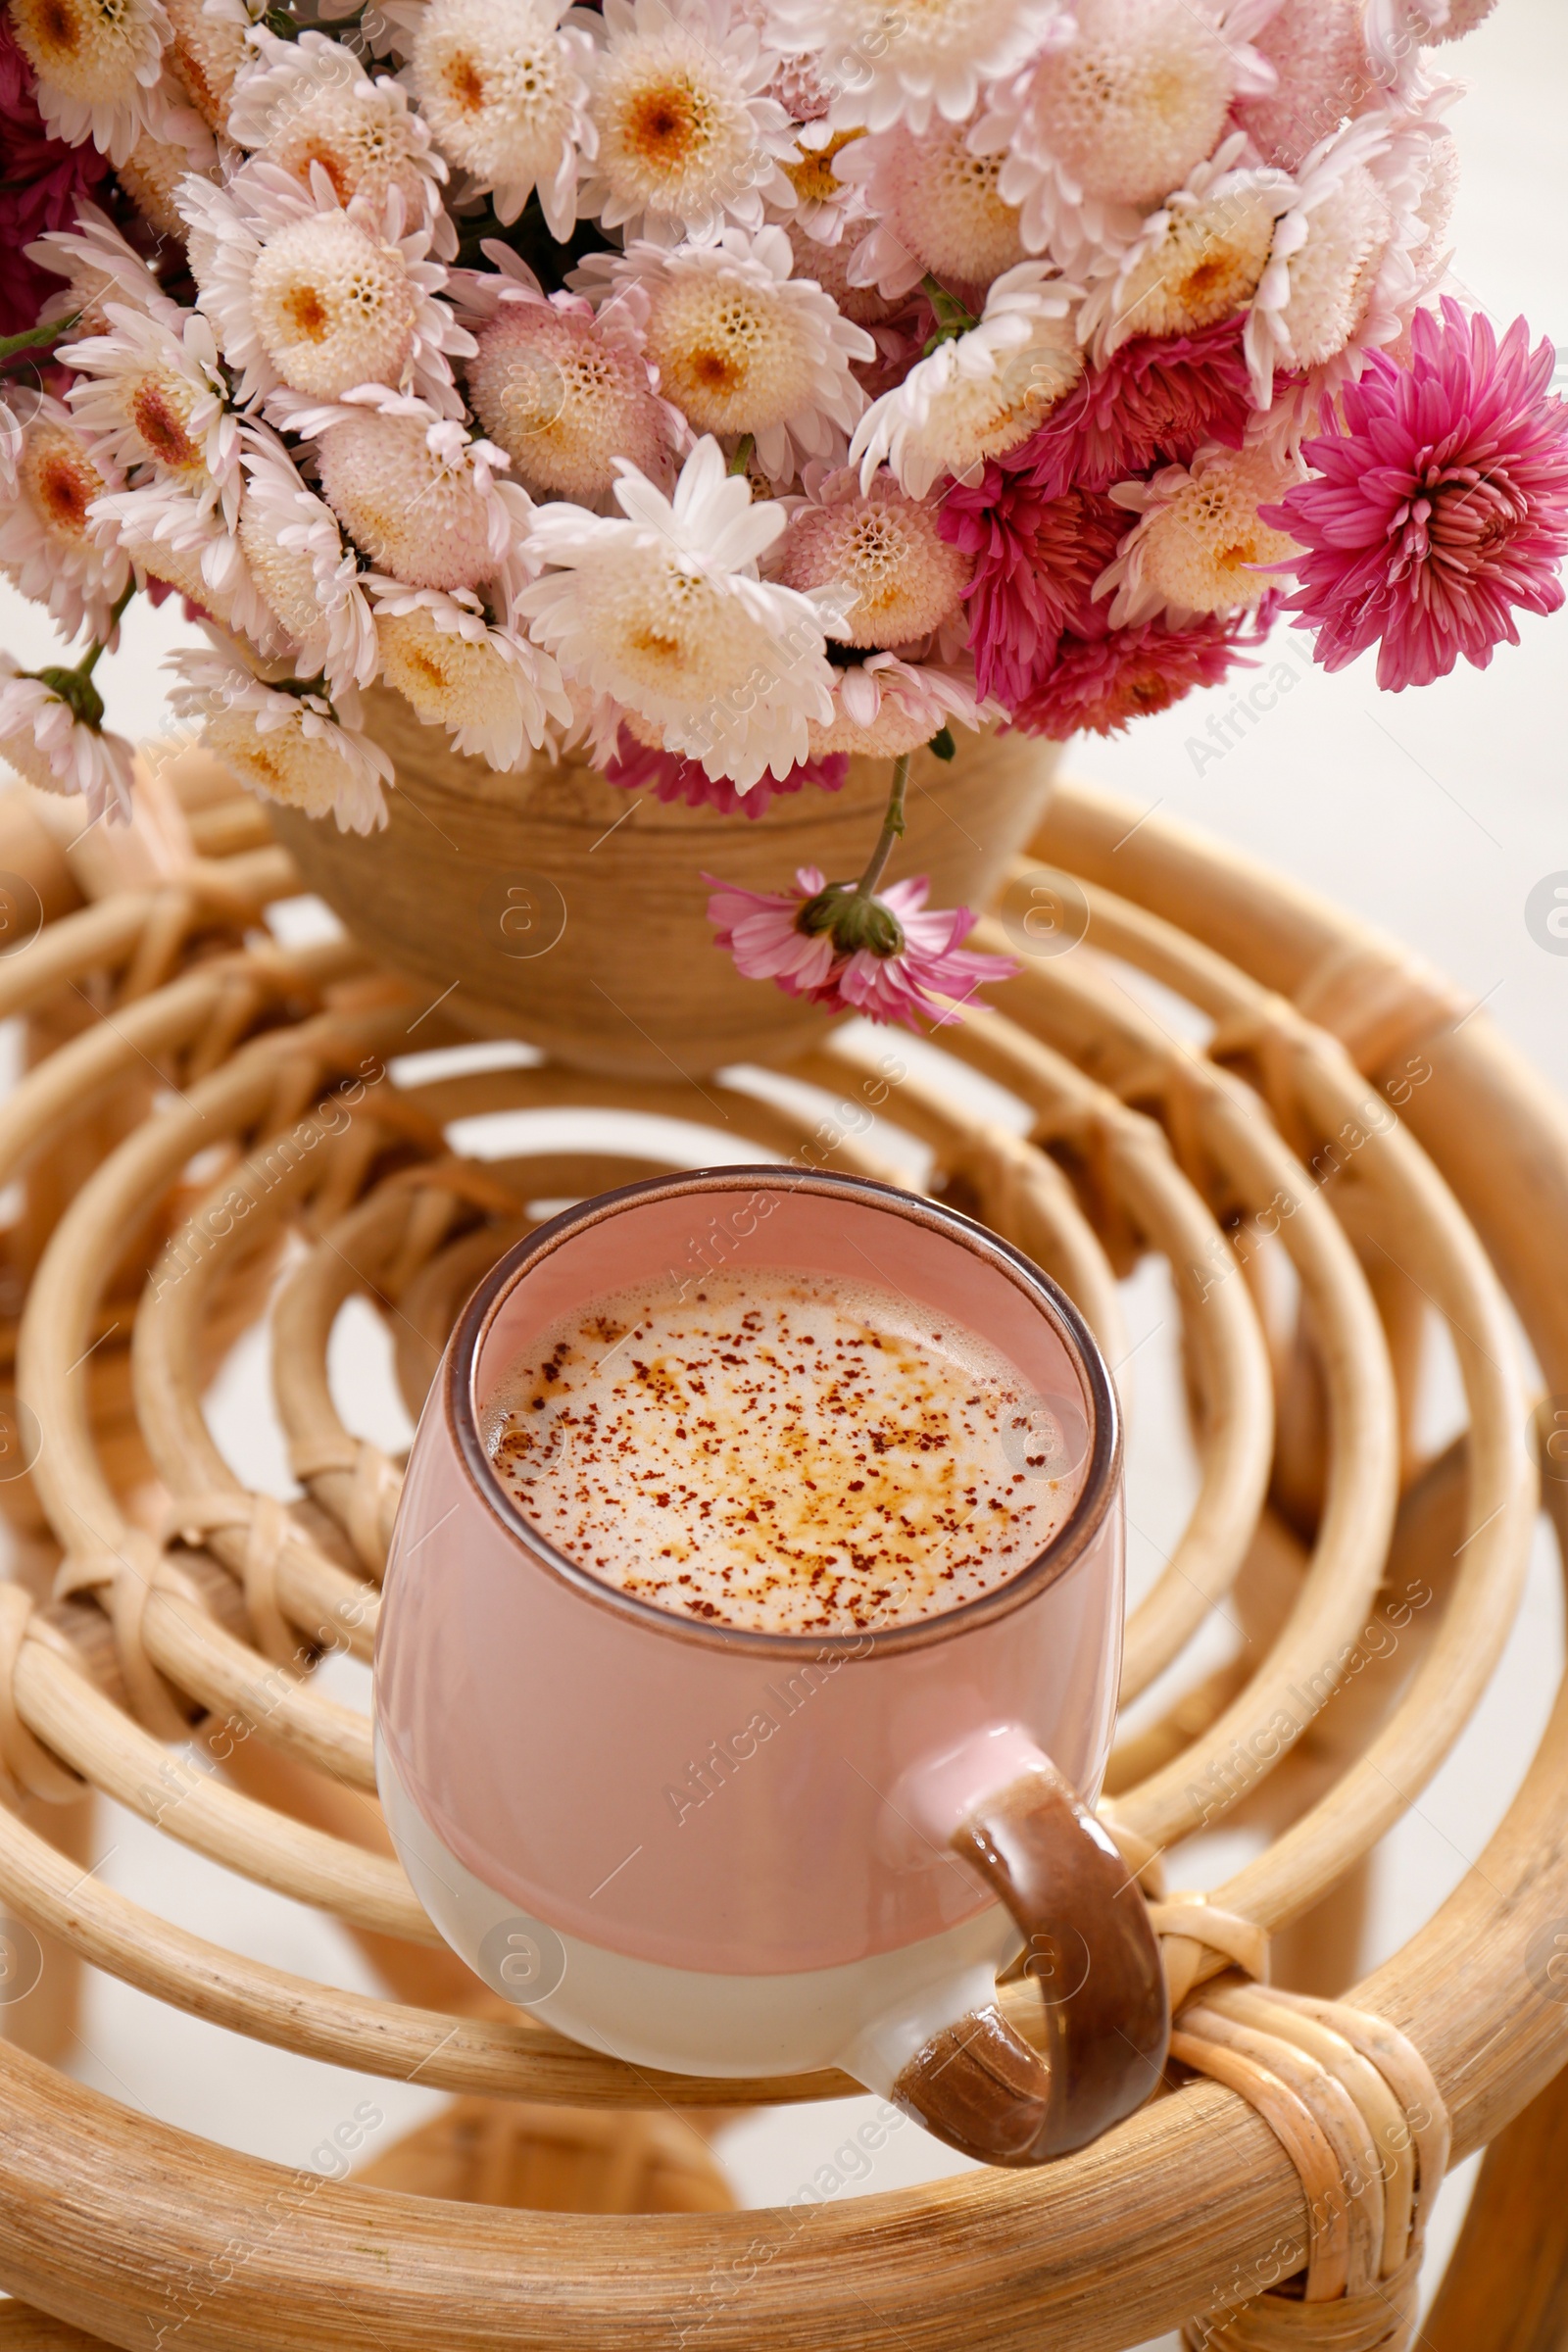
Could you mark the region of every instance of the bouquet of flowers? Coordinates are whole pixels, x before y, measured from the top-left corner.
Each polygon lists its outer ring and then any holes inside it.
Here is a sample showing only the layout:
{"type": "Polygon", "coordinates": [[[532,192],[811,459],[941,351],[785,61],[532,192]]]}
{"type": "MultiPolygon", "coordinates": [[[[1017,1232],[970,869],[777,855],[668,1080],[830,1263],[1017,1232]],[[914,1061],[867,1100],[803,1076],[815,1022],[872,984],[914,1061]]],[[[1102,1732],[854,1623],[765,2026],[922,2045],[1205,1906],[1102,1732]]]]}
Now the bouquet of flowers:
{"type": "Polygon", "coordinates": [[[1005,967],[962,951],[968,910],[927,910],[920,884],[880,888],[915,747],[951,755],[955,729],[1114,730],[1244,662],[1283,605],[1332,668],[1375,645],[1383,687],[1426,682],[1516,636],[1514,610],[1553,611],[1568,534],[1568,416],[1550,390],[1554,355],[1443,291],[1455,153],[1435,50],[1485,16],[1491,0],[8,0],[0,24],[1,569],[86,651],[31,674],[0,656],[0,754],[25,778],[112,809],[128,795],[129,746],[108,729],[92,670],[133,593],[183,596],[211,642],[175,655],[172,705],[255,790],[362,832],[383,822],[392,762],[365,727],[360,694],[377,680],[502,773],[576,747],[617,782],[753,816],[776,794],[837,788],[853,753],[894,761],[886,824],[858,880],[802,871],[792,894],[717,890],[711,919],[741,966],[811,999],[909,1020],[1005,967]]]}

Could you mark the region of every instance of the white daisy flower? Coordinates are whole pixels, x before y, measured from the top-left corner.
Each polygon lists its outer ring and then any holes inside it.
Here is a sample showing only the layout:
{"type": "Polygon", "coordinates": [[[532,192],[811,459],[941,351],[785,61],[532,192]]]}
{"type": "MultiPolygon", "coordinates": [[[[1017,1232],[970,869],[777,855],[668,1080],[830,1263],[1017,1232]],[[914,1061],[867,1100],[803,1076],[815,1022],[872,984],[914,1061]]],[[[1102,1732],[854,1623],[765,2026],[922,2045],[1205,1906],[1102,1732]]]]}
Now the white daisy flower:
{"type": "Polygon", "coordinates": [[[180,315],[182,332],[111,301],[106,308],[111,332],[70,345],[65,355],[80,378],[67,394],[77,422],[123,468],[151,465],[206,506],[220,504],[230,530],[237,519],[241,483],[239,423],[227,406],[227,390],[210,321],[191,311],[180,315]]]}
{"type": "Polygon", "coordinates": [[[935,112],[952,122],[972,116],[985,83],[1016,74],[1054,32],[1065,0],[928,0],[916,9],[888,4],[890,0],[772,0],[769,36],[776,49],[813,55],[821,82],[835,93],[829,120],[835,126],[860,125],[878,132],[902,123],[914,132],[925,131],[935,112]]]}
{"type": "Polygon", "coordinates": [[[921,500],[943,472],[969,483],[980,479],[986,460],[1023,443],[1081,376],[1085,363],[1072,323],[1079,290],[1054,277],[1048,264],[1030,262],[1004,273],[991,287],[980,320],[916,363],[903,382],[872,404],[857,429],[849,456],[860,466],[862,487],[868,488],[877,468],[886,461],[908,496],[921,500]]]}
{"type": "Polygon", "coordinates": [[[831,723],[833,675],[823,652],[826,603],[759,578],[758,560],[785,529],[786,514],[776,502],[753,503],[746,480],[726,474],[724,456],[713,439],[705,437],[687,460],[671,500],[625,466],[615,492],[624,518],[595,517],[570,505],[539,509],[524,554],[550,569],[516,599],[534,636],[556,654],[567,680],[615,699],[658,728],[664,747],[700,761],[709,775],[728,778],[744,793],[768,769],[780,777],[808,757],[808,723],[831,723]]]}
{"type": "Polygon", "coordinates": [[[448,168],[432,147],[430,126],[411,108],[407,91],[388,75],[372,78],[347,45],[312,29],[290,42],[259,26],[250,36],[257,61],[241,78],[229,107],[228,135],[241,148],[256,152],[309,190],[313,166],[323,169],[341,206],[363,196],[378,212],[394,187],[402,195],[409,220],[425,220],[437,233],[436,250],[449,259],[456,251],[456,238],[441,197],[448,168]]]}
{"type": "Polygon", "coordinates": [[[122,477],[106,451],[92,450],[63,405],[47,396],[35,396],[36,406],[24,424],[0,405],[0,466],[8,480],[0,489],[0,570],[24,596],[45,606],[68,639],[84,630],[97,639],[107,636],[112,609],[129,581],[129,564],[118,548],[99,543],[90,514],[94,500],[122,488],[122,477]]]}
{"type": "Polygon", "coordinates": [[[598,315],[585,299],[564,293],[546,298],[533,275],[509,248],[490,240],[482,249],[497,265],[495,271],[455,273],[453,295],[468,323],[477,323],[477,352],[466,370],[467,396],[484,432],[511,457],[516,478],[531,492],[601,508],[614,483],[614,458],[625,457],[643,473],[666,487],[673,474],[673,456],[689,436],[680,414],[658,395],[647,365],[637,305],[610,301],[598,315]]]}
{"type": "Polygon", "coordinates": [[[237,647],[225,651],[216,643],[211,649],[182,649],[165,663],[179,680],[167,699],[176,714],[201,725],[203,745],[256,793],[318,818],[334,815],[340,830],[367,833],[386,825],[387,814],[382,786],[396,782],[390,759],[362,730],[359,700],[351,693],[332,700],[306,684],[267,682],[246,665],[237,647]]]}
{"type": "Polygon", "coordinates": [[[170,115],[163,136],[144,130],[127,159],[118,167],[117,175],[122,190],[129,197],[139,216],[163,236],[184,244],[187,226],[178,209],[176,194],[182,179],[191,174],[216,180],[219,176],[218,149],[210,129],[193,114],[170,115]]]}
{"type": "Polygon", "coordinates": [[[767,225],[755,234],[731,225],[713,243],[665,249],[641,241],[621,255],[588,256],[575,281],[613,298],[636,298],[647,357],[661,391],[702,434],[754,437],[759,466],[773,480],[790,481],[806,457],[838,457],[865,407],[865,395],[850,370],[853,363],[873,360],[876,347],[864,329],[844,318],[816,282],[793,276],[793,249],[783,228],[767,225]]]}
{"type": "Polygon", "coordinates": [[[334,696],[373,682],[378,664],[374,617],[354,554],[329,507],[305,484],[282,443],[263,428],[248,429],[244,454],[245,485],[237,535],[256,589],[296,647],[296,665],[309,674],[320,673],[334,696]]]}
{"type": "Polygon", "coordinates": [[[781,105],[764,92],[777,61],[745,20],[732,18],[725,0],[605,0],[593,68],[589,117],[596,138],[594,153],[585,155],[578,213],[633,237],[670,246],[685,238],[711,242],[729,220],[760,229],[767,205],[788,210],[795,193],[780,165],[794,151],[795,131],[781,105]]]}
{"type": "Polygon", "coordinates": [[[1249,38],[1272,19],[1278,0],[1070,0],[1041,60],[1009,82],[992,85],[968,142],[976,153],[1003,157],[998,188],[1001,199],[1019,208],[1022,240],[1028,252],[1049,254],[1064,273],[1084,278],[1102,275],[1140,233],[1144,214],[1199,168],[1223,134],[1233,100],[1275,88],[1275,70],[1249,38]]]}
{"type": "Polygon", "coordinates": [[[129,818],[133,748],[123,737],[102,730],[103,706],[90,680],[78,671],[22,672],[11,657],[0,652],[0,760],[26,782],[58,794],[82,794],[93,822],[109,811],[123,818],[129,818]]]}
{"type": "Polygon", "coordinates": [[[561,24],[570,0],[392,0],[386,15],[400,28],[410,57],[403,75],[443,156],[466,174],[473,192],[490,192],[497,216],[505,223],[516,220],[535,191],[552,236],[564,241],[578,216],[577,184],[581,160],[592,153],[595,135],[587,112],[593,42],[586,30],[561,24]]]}
{"type": "Polygon", "coordinates": [[[1025,259],[1018,209],[1001,198],[999,184],[1004,158],[971,151],[967,125],[938,119],[924,133],[914,137],[902,128],[856,141],[838,158],[838,176],[855,187],[877,223],[858,247],[849,273],[854,281],[871,285],[891,301],[910,292],[928,272],[944,283],[980,297],[996,278],[1025,259]]]}
{"type": "Polygon", "coordinates": [[[1249,315],[1245,337],[1256,408],[1269,409],[1276,368],[1311,375],[1313,407],[1362,369],[1366,352],[1396,343],[1446,262],[1440,250],[1453,143],[1438,119],[1455,94],[1451,85],[1437,90],[1413,116],[1401,120],[1380,113],[1364,116],[1313,150],[1298,172],[1297,200],[1276,226],[1271,255],[1249,315]]]}
{"type": "Polygon", "coordinates": [[[940,535],[933,507],[905,497],[884,475],[873,480],[868,494],[860,492],[853,472],[831,475],[814,496],[794,507],[786,534],[768,559],[767,575],[803,592],[831,588],[839,593],[849,645],[884,649],[906,646],[935,634],[955,619],[973,567],[969,558],[940,535]]]}
{"type": "Polygon", "coordinates": [[[384,395],[374,400],[297,413],[293,428],[318,442],[317,465],[321,494],[354,543],[382,570],[409,587],[475,588],[496,574],[510,558],[516,535],[528,527],[533,511],[525,493],[495,478],[509,464],[506,453],[416,400],[384,395]]]}
{"type": "Polygon", "coordinates": [[[250,66],[252,17],[243,0],[164,0],[172,35],[167,61],[174,78],[211,129],[227,132],[229,109],[236,83],[250,66]]]}
{"type": "Polygon", "coordinates": [[[141,577],[160,580],[237,634],[248,637],[267,654],[283,648],[288,640],[254,582],[237,536],[213,508],[172,484],[128,489],[96,498],[89,512],[98,546],[119,551],[141,577]]]}
{"type": "Polygon", "coordinates": [[[860,128],[832,129],[824,122],[808,123],[782,167],[793,190],[794,205],[786,210],[782,225],[792,231],[799,227],[814,246],[831,246],[841,238],[850,220],[864,215],[865,207],[858,189],[836,170],[837,159],[845,149],[866,136],[860,128]]]}
{"type": "Polygon", "coordinates": [[[1300,472],[1263,448],[1231,449],[1210,443],[1197,453],[1190,468],[1174,465],[1157,470],[1151,481],[1117,484],[1109,496],[1141,518],[1119,545],[1116,559],[1095,583],[1095,597],[1113,596],[1108,618],[1112,627],[1136,625],[1162,616],[1179,628],[1200,614],[1245,611],[1259,604],[1275,583],[1267,568],[1298,552],[1289,536],[1260,520],[1258,509],[1282,498],[1300,472]]]}
{"type": "Polygon", "coordinates": [[[1079,322],[1081,334],[1100,363],[1130,339],[1194,333],[1243,311],[1255,295],[1271,253],[1277,220],[1296,203],[1297,185],[1288,173],[1246,163],[1247,136],[1234,132],[1156,212],[1149,216],[1088,294],[1079,322]]]}
{"type": "Polygon", "coordinates": [[[500,773],[515,772],[527,764],[528,752],[542,747],[551,722],[569,729],[575,716],[556,661],[524,636],[490,619],[479,597],[470,591],[415,590],[372,576],[367,583],[375,598],[375,621],[383,682],[401,692],[423,722],[447,727],[459,752],[481,758],[500,773]]]}
{"type": "Polygon", "coordinates": [[[834,670],[834,713],[830,724],[809,730],[812,757],[843,753],[895,758],[918,748],[951,723],[974,729],[1006,716],[1002,705],[979,696],[972,662],[908,662],[888,651],[877,651],[858,663],[834,670]]]}
{"type": "Polygon", "coordinates": [[[127,159],[142,131],[161,127],[168,102],[160,91],[164,53],[172,29],[162,0],[10,0],[10,24],[19,47],[34,71],[38,111],[47,130],[68,145],[78,145],[89,139],[117,165],[127,159]]]}
{"type": "Polygon", "coordinates": [[[77,199],[75,229],[51,231],[25,248],[28,258],[45,270],[65,277],[68,284],[46,300],[39,318],[44,324],[63,318],[77,319],[82,337],[111,331],[105,305],[111,301],[132,308],[179,331],[180,310],[163,291],[147,265],[105,215],[87,199],[77,199]]]}
{"type": "Polygon", "coordinates": [[[362,197],[341,208],[323,167],[313,164],[308,191],[280,167],[256,159],[222,190],[192,180],[182,194],[181,209],[202,237],[190,250],[200,308],[212,318],[227,365],[239,374],[238,399],[251,406],[282,386],[314,400],[336,399],[363,385],[378,383],[416,393],[450,416],[463,414],[452,380],[451,357],[471,355],[474,343],[436,295],[447,279],[443,266],[428,260],[432,232],[422,221],[410,229],[402,192],[390,187],[378,206],[362,197]]]}

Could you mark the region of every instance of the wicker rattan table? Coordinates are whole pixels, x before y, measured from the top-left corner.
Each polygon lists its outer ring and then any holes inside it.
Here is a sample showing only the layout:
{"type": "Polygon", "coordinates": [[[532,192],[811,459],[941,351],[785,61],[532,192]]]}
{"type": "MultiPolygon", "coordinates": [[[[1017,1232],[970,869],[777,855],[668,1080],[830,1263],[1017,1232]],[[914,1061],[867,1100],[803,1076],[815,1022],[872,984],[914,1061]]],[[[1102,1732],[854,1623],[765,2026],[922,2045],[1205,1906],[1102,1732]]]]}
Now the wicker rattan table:
{"type": "MultiPolygon", "coordinates": [[[[30,1065],[0,1112],[0,1185],[24,1181],[5,1270],[16,1355],[17,1582],[0,1589],[0,1900],[52,1956],[47,1995],[1,2048],[0,2278],[0,2343],[179,2343],[194,2352],[359,2346],[756,2352],[897,2345],[1112,2352],[1186,2323],[1191,2343],[1358,2347],[1410,2341],[1422,2216],[1446,2162],[1492,2143],[1468,2226],[1422,2339],[1444,2352],[1568,2341],[1567,2100],[1551,2086],[1568,2047],[1568,1697],[1478,1867],[1395,1960],[1351,1985],[1365,1860],[1446,1757],[1492,1675],[1516,1608],[1541,1493],[1561,1523],[1553,1422],[1537,1449],[1516,1314],[1550,1392],[1568,1391],[1568,1114],[1486,1019],[1392,945],[1214,843],[1068,784],[991,925],[1026,967],[941,1048],[1026,1105],[1026,1130],[966,1115],[930,1056],[836,1035],[783,1072],[615,1082],[504,1055],[435,1075],[420,1055],[455,1042],[440,1013],[344,941],[288,951],[260,922],[300,885],[254,810],[189,755],[146,781],[132,837],[72,846],[29,795],[0,803],[0,854],[18,945],[0,960],[0,1013],[26,1021],[30,1065]],[[491,2001],[436,1941],[378,1824],[368,1720],[316,1688],[310,1667],[333,1648],[368,1657],[400,1471],[346,1421],[325,1370],[335,1317],[356,1293],[385,1314],[405,1400],[416,1411],[459,1305],[486,1265],[555,1203],[664,1164],[584,1145],[479,1162],[454,1153],[448,1130],[487,1111],[537,1107],[661,1112],[718,1132],[725,1152],[883,1173],[890,1126],[930,1149],[933,1184],[1056,1274],[1115,1360],[1122,1351],[1118,1282],[1151,1251],[1166,1259],[1179,1307],[1198,1493],[1185,1532],[1128,1624],[1123,1700],[1149,1690],[1224,1607],[1250,1639],[1116,1749],[1102,1811],[1153,1903],[1181,2026],[1168,2095],[1071,2161],[779,2213],[734,2212],[695,2121],[730,2105],[841,2095],[841,2076],[748,2083],[640,2075],[491,2001]],[[261,2041],[454,2094],[442,2121],[346,2182],[252,2161],[129,2112],[52,2068],[74,1957],[261,2041]],[[386,1989],[374,1999],[298,1978],[168,1922],[83,1872],[84,1808],[95,1788],[226,1868],[331,1913],[361,1940],[386,1989]],[[233,1336],[271,1318],[276,1407],[302,1498],[286,1506],[240,1484],[203,1419],[203,1390],[233,1336]],[[1414,1438],[1421,1344],[1434,1315],[1446,1322],[1467,1402],[1465,1434],[1430,1460],[1414,1438]],[[1161,1858],[1200,1828],[1244,1819],[1269,1842],[1222,1886],[1171,1890],[1161,1858]],[[1406,2124],[1396,2195],[1356,2180],[1334,2122],[1378,2140],[1384,2109],[1406,2124]],[[1273,1947],[1274,1975],[1349,2004],[1269,2002],[1253,1990],[1273,1947]]],[[[1022,1981],[1004,1999],[1026,2034],[1039,1994],[1022,1981]]]]}

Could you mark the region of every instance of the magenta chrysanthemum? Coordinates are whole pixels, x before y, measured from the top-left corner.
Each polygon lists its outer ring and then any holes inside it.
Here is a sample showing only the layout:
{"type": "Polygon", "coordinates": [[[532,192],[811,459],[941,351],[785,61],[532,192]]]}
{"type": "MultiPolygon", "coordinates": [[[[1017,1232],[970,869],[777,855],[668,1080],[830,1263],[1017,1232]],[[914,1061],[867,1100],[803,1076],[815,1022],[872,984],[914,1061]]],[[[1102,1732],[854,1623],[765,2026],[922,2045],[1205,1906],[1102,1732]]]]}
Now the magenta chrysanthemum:
{"type": "Polygon", "coordinates": [[[1093,584],[1114,557],[1118,541],[1130,526],[1128,515],[1102,495],[1068,488],[1062,495],[1043,495],[1024,475],[992,462],[978,486],[953,485],[937,511],[938,528],[974,561],[973,578],[964,591],[979,691],[1012,706],[1052,664],[1061,633],[1074,620],[1087,627],[1093,584]]]}
{"type": "Polygon", "coordinates": [[[728,779],[710,777],[700,762],[640,742],[623,726],[618,735],[616,753],[602,769],[608,780],[626,789],[654,796],[662,803],[710,808],[722,815],[742,814],[752,819],[759,818],[774,797],[793,795],[811,785],[833,793],[841,789],[850,768],[848,755],[826,755],[796,764],[782,779],[765,770],[758,783],[743,795],[728,779]]]}
{"type": "Polygon", "coordinates": [[[46,298],[58,290],[58,280],[27,258],[24,248],[49,230],[74,226],[76,199],[99,181],[110,169],[109,160],[91,143],[71,147],[45,132],[36,106],[32,74],[14,37],[8,15],[0,10],[0,335],[16,334],[33,323],[46,298]]]}
{"type": "Polygon", "coordinates": [[[890,933],[900,943],[888,954],[864,946],[846,954],[828,928],[803,929],[802,912],[819,902],[828,887],[819,868],[802,867],[793,894],[760,893],[705,875],[714,888],[707,908],[719,947],[729,951],[743,976],[771,979],[787,993],[832,1010],[859,1012],[874,1020],[919,1029],[918,1014],[940,1027],[961,1018],[959,1007],[980,986],[1006,978],[1019,968],[1012,960],[963,950],[961,944],[976,920],[970,909],[925,910],[929,880],[920,876],[879,889],[872,904],[890,922],[890,933]]]}
{"type": "Polygon", "coordinates": [[[1105,735],[1123,732],[1132,720],[1168,709],[1196,687],[1219,684],[1234,666],[1256,666],[1242,649],[1262,643],[1279,601],[1273,596],[1252,612],[1225,619],[1208,614],[1179,629],[1170,629],[1160,619],[1093,636],[1062,635],[1054,663],[1014,710],[1013,725],[1030,734],[1064,740],[1080,730],[1105,735]]]}
{"type": "Polygon", "coordinates": [[[1072,486],[1101,491],[1160,462],[1187,464],[1207,441],[1241,448],[1250,408],[1248,368],[1243,349],[1244,320],[1231,319],[1197,333],[1164,338],[1139,337],[1118,347],[1104,365],[1091,368],[1031,439],[1004,462],[1048,497],[1057,497],[1072,486]]]}
{"type": "Polygon", "coordinates": [[[1262,515],[1300,543],[1305,553],[1289,565],[1301,583],[1287,607],[1317,633],[1316,659],[1333,671],[1376,643],[1378,685],[1393,692],[1450,673],[1460,657],[1484,668],[1498,642],[1518,643],[1515,609],[1545,614],[1564,604],[1559,568],[1568,548],[1568,404],[1549,393],[1556,356],[1544,340],[1532,353],[1526,321],[1518,319],[1499,342],[1489,321],[1445,297],[1439,313],[1417,313],[1406,367],[1374,352],[1361,378],[1342,393],[1340,428],[1305,442],[1302,455],[1315,473],[1262,515]]]}

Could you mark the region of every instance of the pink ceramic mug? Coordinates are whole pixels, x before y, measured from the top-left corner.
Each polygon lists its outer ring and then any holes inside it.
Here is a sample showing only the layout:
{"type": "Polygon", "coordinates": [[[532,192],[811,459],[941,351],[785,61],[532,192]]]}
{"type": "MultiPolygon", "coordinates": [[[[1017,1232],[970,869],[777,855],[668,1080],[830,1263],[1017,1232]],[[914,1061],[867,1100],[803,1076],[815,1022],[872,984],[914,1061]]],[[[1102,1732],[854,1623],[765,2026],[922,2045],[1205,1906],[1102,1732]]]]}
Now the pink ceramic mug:
{"type": "Polygon", "coordinates": [[[376,1658],[379,1782],[386,1817],[412,1880],[437,1928],[493,1988],[587,2044],[647,2067],[739,2079],[839,2067],[966,2152],[999,2163],[1037,2163],[1080,2146],[1144,2100],[1158,2078],[1169,2030],[1162,1970],[1137,1884],[1092,1813],[1113,1727],[1122,1629],[1121,1435],[1110,1378],[1079,1315],[1048,1278],[1007,1245],[943,1205],[859,1179],[760,1166],[677,1174],[587,1200],[542,1227],[500,1261],[463,1313],[420,1419],[391,1549],[376,1658]],[[545,1325],[587,1300],[670,1268],[672,1286],[752,1265],[880,1283],[969,1326],[1012,1361],[1033,1398],[1024,1458],[1078,1489],[1064,1526],[1028,1567],[950,1613],[846,1639],[764,1633],[688,1620],[606,1585],[557,1551],[524,1518],[491,1468],[480,1434],[504,1376],[545,1325]],[[1045,1997],[1047,2058],[1014,2034],[996,2003],[996,1971],[1023,1948],[1045,1997]]]}

